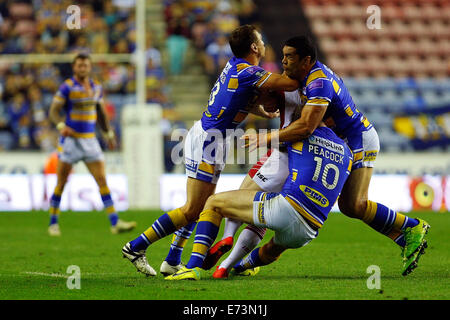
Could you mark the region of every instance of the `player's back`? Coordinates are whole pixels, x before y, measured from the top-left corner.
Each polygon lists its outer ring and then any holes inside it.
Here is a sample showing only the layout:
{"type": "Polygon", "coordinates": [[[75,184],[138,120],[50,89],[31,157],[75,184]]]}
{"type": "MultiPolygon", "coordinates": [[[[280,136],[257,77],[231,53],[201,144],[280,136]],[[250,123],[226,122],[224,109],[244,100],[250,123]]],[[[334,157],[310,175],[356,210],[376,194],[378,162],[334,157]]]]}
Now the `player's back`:
{"type": "Polygon", "coordinates": [[[211,91],[208,103],[208,106],[201,119],[203,130],[215,129],[224,132],[228,129],[233,129],[243,121],[248,114],[247,106],[255,95],[257,89],[270,77],[271,73],[266,71],[258,66],[252,65],[244,59],[233,57],[227,63],[217,80],[211,91]]]}
{"type": "Polygon", "coordinates": [[[353,156],[350,150],[344,141],[336,136],[332,130],[326,127],[318,127],[309,138],[299,142],[293,143],[289,143],[288,147],[289,163],[289,175],[284,185],[281,193],[298,212],[316,226],[320,228],[327,218],[328,214],[336,201],[349,174],[351,169],[353,156]]]}
{"type": "Polygon", "coordinates": [[[64,109],[67,115],[65,124],[74,130],[76,138],[90,138],[95,137],[95,129],[97,118],[96,105],[103,96],[102,88],[99,83],[91,79],[89,80],[92,91],[90,94],[73,76],[63,82],[55,96],[55,98],[63,99],[65,103],[64,109]]]}
{"type": "Polygon", "coordinates": [[[358,110],[351,96],[342,79],[328,67],[317,60],[302,84],[304,91],[303,93],[308,104],[315,105],[321,105],[329,103],[324,118],[330,120],[330,124],[335,132],[342,136],[347,137],[356,133],[369,130],[372,126],[365,116],[358,110]]]}

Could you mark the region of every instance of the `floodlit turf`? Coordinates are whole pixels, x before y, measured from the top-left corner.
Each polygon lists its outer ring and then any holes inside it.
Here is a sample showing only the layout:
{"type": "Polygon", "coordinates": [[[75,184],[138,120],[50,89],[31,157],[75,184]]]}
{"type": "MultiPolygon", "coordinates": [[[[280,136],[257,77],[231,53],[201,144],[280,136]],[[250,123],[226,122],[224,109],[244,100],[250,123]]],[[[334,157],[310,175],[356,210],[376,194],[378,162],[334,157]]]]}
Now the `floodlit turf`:
{"type": "MultiPolygon", "coordinates": [[[[138,230],[126,234],[112,235],[109,230],[109,221],[103,212],[80,213],[76,212],[62,213],[60,222],[62,238],[50,238],[47,234],[48,215],[44,212],[0,213],[0,299],[205,299],[231,299],[235,300],[252,299],[256,300],[271,299],[450,299],[450,244],[449,239],[450,213],[415,213],[410,215],[424,218],[432,225],[428,237],[429,246],[418,267],[413,273],[406,277],[400,275],[401,266],[400,249],[390,240],[378,234],[359,221],[350,219],[340,214],[332,214],[317,238],[304,248],[286,251],[275,264],[264,267],[255,278],[236,277],[228,280],[216,280],[212,278],[212,271],[205,272],[202,281],[165,281],[161,275],[147,278],[137,273],[132,265],[120,255],[123,244],[137,236],[150,225],[161,213],[157,211],[149,212],[135,211],[122,213],[122,219],[138,221],[138,230]],[[71,265],[79,266],[81,273],[81,289],[69,290],[66,285],[68,275],[67,268],[71,265]],[[370,275],[366,271],[370,265],[380,266],[381,274],[381,289],[368,289],[367,280],[370,275]]],[[[166,255],[171,236],[151,246],[148,252],[148,261],[158,272],[160,264],[166,255]]],[[[183,260],[187,262],[192,244],[191,238],[183,255],[183,260]]],[[[268,241],[273,233],[269,233],[263,241],[268,241]]]]}

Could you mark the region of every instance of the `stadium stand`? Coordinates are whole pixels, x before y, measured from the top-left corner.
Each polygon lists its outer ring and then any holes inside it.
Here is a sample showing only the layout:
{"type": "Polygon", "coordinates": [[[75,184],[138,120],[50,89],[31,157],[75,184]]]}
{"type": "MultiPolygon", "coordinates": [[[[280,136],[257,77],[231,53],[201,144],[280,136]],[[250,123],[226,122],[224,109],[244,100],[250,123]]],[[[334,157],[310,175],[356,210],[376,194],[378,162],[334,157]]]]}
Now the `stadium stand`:
{"type": "MultiPolygon", "coordinates": [[[[148,22],[147,45],[147,101],[163,104],[164,118],[163,129],[167,151],[170,146],[170,134],[175,128],[191,126],[204,109],[212,83],[230,55],[229,47],[224,39],[235,26],[249,22],[258,26],[268,47],[264,67],[274,71],[281,71],[280,57],[282,42],[289,37],[303,32],[312,36],[319,46],[319,58],[344,78],[358,106],[375,125],[382,139],[382,150],[409,150],[415,148],[409,138],[399,133],[393,123],[398,116],[407,113],[443,110],[450,105],[450,64],[447,60],[450,53],[450,0],[411,1],[393,0],[282,0],[275,2],[267,0],[148,0],[146,16],[148,22]],[[366,10],[369,5],[379,5],[382,9],[382,29],[370,30],[366,25],[368,14],[366,10]],[[292,26],[287,35],[285,27],[286,23],[292,26]]],[[[72,3],[68,0],[52,1],[25,0],[21,1],[1,1],[0,6],[0,54],[63,53],[82,51],[93,53],[133,53],[135,49],[136,30],[133,1],[114,0],[102,1],[80,0],[83,27],[78,31],[59,27],[65,18],[65,8],[72,3]]],[[[70,63],[28,64],[0,64],[0,149],[14,150],[33,149],[51,151],[55,149],[56,133],[46,117],[52,97],[61,81],[70,75],[70,63]]],[[[135,103],[135,70],[133,64],[101,62],[95,64],[94,72],[105,88],[108,111],[119,138],[121,110],[124,105],[135,103]]],[[[276,123],[249,117],[244,128],[259,128],[276,127],[276,123]]],[[[449,143],[444,141],[438,148],[446,148],[449,143]]]]}
{"type": "MultiPolygon", "coordinates": [[[[408,139],[394,131],[393,121],[396,115],[412,112],[425,112],[449,106],[450,72],[450,64],[448,60],[450,53],[450,33],[449,22],[450,0],[412,1],[393,0],[385,1],[345,0],[304,0],[300,3],[330,67],[342,77],[350,90],[357,105],[375,125],[381,137],[382,149],[394,151],[412,149],[413,146],[408,139]],[[366,21],[369,16],[366,9],[371,5],[377,5],[381,8],[381,29],[369,29],[366,25],[366,21]]],[[[444,140],[440,147],[445,149],[449,142],[444,140]]]]}

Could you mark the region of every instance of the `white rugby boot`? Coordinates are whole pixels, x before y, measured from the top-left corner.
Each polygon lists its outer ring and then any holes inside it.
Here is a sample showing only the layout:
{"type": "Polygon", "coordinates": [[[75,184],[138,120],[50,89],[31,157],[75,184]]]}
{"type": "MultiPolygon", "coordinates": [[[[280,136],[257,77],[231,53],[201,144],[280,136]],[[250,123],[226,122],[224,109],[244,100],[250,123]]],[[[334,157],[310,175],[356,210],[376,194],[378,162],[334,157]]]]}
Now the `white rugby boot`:
{"type": "Polygon", "coordinates": [[[130,244],[128,241],[122,249],[122,251],[123,257],[127,259],[136,267],[137,271],[142,273],[146,275],[147,276],[154,276],[157,274],[155,270],[150,266],[146,258],[146,254],[145,250],[137,251],[137,252],[132,250],[130,244]]]}

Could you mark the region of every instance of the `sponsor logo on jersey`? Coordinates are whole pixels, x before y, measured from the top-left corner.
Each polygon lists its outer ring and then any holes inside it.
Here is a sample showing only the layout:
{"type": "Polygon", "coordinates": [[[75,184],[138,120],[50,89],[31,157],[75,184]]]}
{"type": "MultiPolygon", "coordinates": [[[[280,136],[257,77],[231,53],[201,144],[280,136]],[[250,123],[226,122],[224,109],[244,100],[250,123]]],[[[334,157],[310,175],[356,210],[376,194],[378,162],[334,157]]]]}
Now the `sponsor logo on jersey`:
{"type": "Polygon", "coordinates": [[[318,136],[312,135],[307,139],[309,139],[309,143],[312,144],[321,146],[325,148],[341,154],[344,155],[345,153],[344,146],[341,144],[336,143],[332,141],[318,136]]]}
{"type": "Polygon", "coordinates": [[[186,169],[190,171],[195,172],[197,171],[198,164],[199,163],[191,159],[187,158],[186,157],[185,165],[186,169]]]}
{"type": "Polygon", "coordinates": [[[244,70],[250,74],[254,74],[256,71],[260,69],[258,66],[250,66],[252,67],[248,67],[248,68],[244,70]]]}
{"type": "Polygon", "coordinates": [[[367,151],[365,152],[364,153],[364,160],[362,161],[375,161],[376,157],[377,157],[378,153],[377,151],[367,151]]]}
{"type": "Polygon", "coordinates": [[[328,199],[322,194],[316,190],[308,186],[304,185],[300,185],[300,190],[312,201],[318,205],[322,207],[326,207],[330,204],[329,203],[328,199]]]}
{"type": "Polygon", "coordinates": [[[323,80],[321,79],[317,79],[319,80],[316,80],[312,82],[308,85],[308,89],[311,90],[319,88],[323,88],[323,80]]]}

